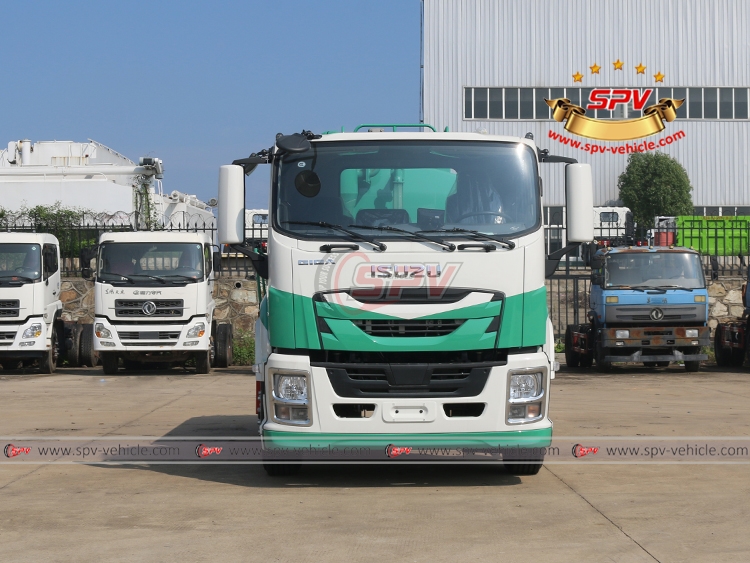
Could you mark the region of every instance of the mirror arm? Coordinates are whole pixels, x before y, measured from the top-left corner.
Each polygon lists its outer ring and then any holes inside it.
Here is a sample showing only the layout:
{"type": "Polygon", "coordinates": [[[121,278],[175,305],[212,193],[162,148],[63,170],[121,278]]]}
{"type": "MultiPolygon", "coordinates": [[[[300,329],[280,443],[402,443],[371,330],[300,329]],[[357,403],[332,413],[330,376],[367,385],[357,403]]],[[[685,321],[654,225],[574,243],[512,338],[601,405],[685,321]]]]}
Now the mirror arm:
{"type": "Polygon", "coordinates": [[[237,252],[246,256],[251,260],[253,267],[261,278],[268,279],[268,256],[263,254],[258,254],[249,246],[245,244],[233,244],[229,247],[237,252]]]}
{"type": "Polygon", "coordinates": [[[548,278],[552,277],[561,259],[566,255],[579,247],[581,243],[571,243],[561,249],[554,252],[548,255],[545,264],[545,277],[548,278]]]}

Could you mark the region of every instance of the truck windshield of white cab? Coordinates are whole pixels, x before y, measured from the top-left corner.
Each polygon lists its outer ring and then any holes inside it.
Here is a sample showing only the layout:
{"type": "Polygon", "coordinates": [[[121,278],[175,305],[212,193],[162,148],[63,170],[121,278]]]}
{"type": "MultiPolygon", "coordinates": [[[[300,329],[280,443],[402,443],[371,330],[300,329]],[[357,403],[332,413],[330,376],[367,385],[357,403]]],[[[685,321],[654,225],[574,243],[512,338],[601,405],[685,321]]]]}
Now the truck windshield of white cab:
{"type": "Polygon", "coordinates": [[[204,255],[202,245],[197,243],[125,243],[107,242],[100,246],[97,277],[100,281],[107,283],[121,283],[137,285],[172,285],[198,282],[203,280],[204,272],[204,255]]]}
{"type": "Polygon", "coordinates": [[[5,285],[20,285],[28,283],[32,283],[40,280],[42,275],[41,258],[41,244],[36,244],[2,243],[0,246],[0,284],[5,285]]]}
{"type": "Polygon", "coordinates": [[[391,227],[412,232],[441,231],[441,237],[466,238],[459,229],[468,229],[491,235],[514,237],[539,228],[540,202],[536,156],[531,147],[523,143],[475,141],[405,141],[345,141],[313,143],[309,151],[284,155],[277,164],[273,202],[277,228],[302,238],[347,238],[347,234],[310,222],[323,222],[384,239],[409,237],[399,230],[381,230],[374,236],[372,228],[391,227]]]}

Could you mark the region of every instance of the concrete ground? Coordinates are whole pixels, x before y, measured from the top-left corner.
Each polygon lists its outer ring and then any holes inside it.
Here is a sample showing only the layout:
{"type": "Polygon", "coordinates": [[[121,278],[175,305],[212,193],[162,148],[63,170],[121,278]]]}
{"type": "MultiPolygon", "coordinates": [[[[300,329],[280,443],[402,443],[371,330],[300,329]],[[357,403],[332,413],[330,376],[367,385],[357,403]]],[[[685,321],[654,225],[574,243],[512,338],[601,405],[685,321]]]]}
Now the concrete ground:
{"type": "MultiPolygon", "coordinates": [[[[714,562],[750,562],[750,465],[546,465],[536,477],[512,477],[490,466],[307,466],[294,478],[268,478],[261,466],[193,465],[111,466],[54,464],[23,466],[0,464],[0,561],[407,561],[714,562]]],[[[221,370],[205,377],[173,371],[166,374],[103,376],[98,369],[69,369],[47,376],[0,372],[1,436],[161,436],[176,431],[205,435],[245,435],[256,432],[253,376],[245,369],[221,370]]],[[[606,375],[572,370],[560,372],[550,393],[556,435],[565,436],[750,436],[750,372],[719,372],[715,368],[691,375],[676,367],[662,370],[618,369],[606,375]]]]}

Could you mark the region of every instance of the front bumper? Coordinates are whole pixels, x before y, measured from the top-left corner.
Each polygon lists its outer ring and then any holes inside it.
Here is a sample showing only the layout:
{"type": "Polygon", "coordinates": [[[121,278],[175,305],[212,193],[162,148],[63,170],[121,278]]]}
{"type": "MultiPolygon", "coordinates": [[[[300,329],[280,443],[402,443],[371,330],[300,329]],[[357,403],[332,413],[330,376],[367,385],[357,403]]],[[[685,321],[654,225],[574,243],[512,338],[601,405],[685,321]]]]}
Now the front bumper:
{"type": "Polygon", "coordinates": [[[111,338],[100,338],[95,335],[94,342],[95,350],[102,352],[124,352],[137,354],[156,353],[183,355],[210,349],[210,326],[205,317],[196,317],[183,324],[112,324],[105,318],[96,318],[93,325],[100,324],[111,333],[111,338]],[[205,331],[203,337],[188,338],[186,333],[198,323],[204,323],[205,331]]]}
{"type": "Polygon", "coordinates": [[[711,345],[709,327],[668,327],[655,325],[646,327],[626,327],[601,329],[600,336],[602,346],[608,350],[609,354],[605,355],[605,361],[624,362],[697,361],[709,359],[706,354],[692,353],[697,348],[711,345]],[[626,330],[630,333],[628,338],[618,338],[616,332],[626,330]],[[691,337],[686,336],[686,330],[697,330],[697,337],[691,337]]]}
{"type": "Polygon", "coordinates": [[[30,317],[25,323],[14,325],[0,325],[0,333],[4,336],[0,340],[0,357],[13,358],[24,358],[43,357],[49,350],[51,344],[49,340],[49,329],[42,317],[30,317]],[[22,338],[24,331],[35,324],[41,324],[41,333],[39,337],[33,338],[22,338]]]}

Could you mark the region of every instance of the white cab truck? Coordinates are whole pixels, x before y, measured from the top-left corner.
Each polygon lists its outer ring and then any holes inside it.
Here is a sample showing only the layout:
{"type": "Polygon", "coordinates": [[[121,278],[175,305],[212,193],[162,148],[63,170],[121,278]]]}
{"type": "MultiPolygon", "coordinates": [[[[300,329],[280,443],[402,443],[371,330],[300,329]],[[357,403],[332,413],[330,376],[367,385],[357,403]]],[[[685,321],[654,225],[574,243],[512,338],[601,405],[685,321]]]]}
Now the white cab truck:
{"type": "Polygon", "coordinates": [[[59,242],[53,235],[41,233],[23,233],[9,232],[0,234],[0,362],[4,369],[14,369],[21,361],[26,366],[36,362],[43,373],[51,373],[55,371],[63,344],[64,330],[61,318],[62,308],[60,297],[61,284],[59,242]]]}
{"type": "MultiPolygon", "coordinates": [[[[532,139],[449,132],[401,132],[396,124],[391,132],[278,135],[274,146],[219,169],[219,240],[246,254],[269,285],[256,325],[257,412],[265,452],[347,451],[356,448],[388,455],[432,447],[501,453],[514,450],[508,471],[519,474],[538,473],[552,435],[548,391],[556,369],[553,328],[548,315],[545,276],[552,273],[563,254],[578,249],[575,243],[548,257],[544,249],[540,171],[553,161],[565,163],[568,240],[580,242],[593,240],[591,167],[538,149],[532,139]],[[244,177],[263,162],[273,166],[267,254],[255,252],[244,239],[244,177]]],[[[296,471],[302,455],[285,462],[266,454],[266,472],[277,475],[296,471]]]]}
{"type": "Polygon", "coordinates": [[[213,294],[215,279],[213,269],[218,257],[212,250],[212,241],[208,233],[194,232],[108,232],[101,235],[98,246],[88,253],[88,258],[97,257],[95,269],[85,265],[81,272],[87,279],[93,275],[95,283],[94,345],[106,374],[117,374],[121,359],[125,368],[134,370],[152,363],[177,364],[194,360],[197,373],[208,373],[212,365],[225,368],[232,363],[232,328],[230,324],[217,324],[213,318],[215,305],[213,294]]]}

